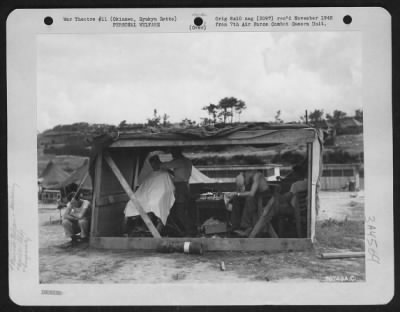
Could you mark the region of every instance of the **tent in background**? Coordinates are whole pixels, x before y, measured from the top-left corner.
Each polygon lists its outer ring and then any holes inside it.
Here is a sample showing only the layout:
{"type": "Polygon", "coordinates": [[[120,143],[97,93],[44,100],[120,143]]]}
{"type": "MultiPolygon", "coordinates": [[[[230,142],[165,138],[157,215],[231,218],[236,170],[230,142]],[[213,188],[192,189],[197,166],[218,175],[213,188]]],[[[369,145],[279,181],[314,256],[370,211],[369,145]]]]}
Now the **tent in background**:
{"type": "Polygon", "coordinates": [[[66,172],[60,167],[52,161],[49,161],[49,162],[46,167],[42,173],[39,177],[39,181],[41,181],[41,187],[45,188],[46,189],[57,189],[61,188],[62,183],[69,177],[69,174],[66,172]]]}
{"type": "Polygon", "coordinates": [[[81,187],[81,190],[88,191],[92,191],[92,183],[89,173],[88,175],[89,165],[89,161],[90,160],[86,159],[83,164],[72,173],[67,179],[62,182],[61,187],[65,187],[73,183],[79,186],[87,174],[87,177],[81,187]]]}
{"type": "Polygon", "coordinates": [[[190,184],[203,183],[216,183],[216,180],[207,176],[198,170],[196,167],[192,166],[192,173],[189,182],[190,184]]]}

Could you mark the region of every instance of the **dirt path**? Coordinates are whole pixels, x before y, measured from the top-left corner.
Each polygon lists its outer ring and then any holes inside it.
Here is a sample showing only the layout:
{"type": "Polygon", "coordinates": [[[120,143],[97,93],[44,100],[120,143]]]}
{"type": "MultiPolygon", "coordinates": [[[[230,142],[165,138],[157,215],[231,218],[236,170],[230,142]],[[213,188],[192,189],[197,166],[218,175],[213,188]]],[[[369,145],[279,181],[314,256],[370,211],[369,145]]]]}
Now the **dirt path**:
{"type": "Polygon", "coordinates": [[[330,218],[337,220],[352,220],[359,221],[364,220],[364,191],[358,192],[319,192],[320,204],[320,209],[319,213],[318,220],[325,220],[330,218]]]}
{"type": "Polygon", "coordinates": [[[133,283],[192,282],[235,282],[261,280],[268,282],[280,282],[293,279],[327,281],[331,276],[352,276],[357,280],[364,280],[364,260],[360,259],[334,260],[322,260],[317,257],[318,251],[269,254],[265,253],[235,252],[211,252],[201,256],[197,256],[182,254],[157,254],[153,252],[133,251],[107,251],[78,247],[67,251],[55,248],[43,248],[40,252],[40,283],[133,283]],[[219,266],[223,260],[226,270],[222,271],[219,266]]]}
{"type": "MultiPolygon", "coordinates": [[[[197,256],[177,253],[173,254],[161,254],[153,252],[135,251],[114,251],[93,249],[84,246],[68,249],[64,249],[53,247],[66,242],[60,224],[49,224],[50,216],[53,221],[60,217],[58,211],[50,209],[41,209],[39,214],[40,230],[40,250],[39,254],[40,272],[40,283],[160,283],[164,282],[173,283],[233,282],[252,281],[280,282],[300,280],[305,281],[327,281],[334,277],[350,277],[354,280],[361,281],[365,280],[365,260],[361,258],[338,260],[321,260],[318,256],[321,251],[353,250],[358,251],[363,250],[363,228],[361,223],[332,222],[320,221],[318,228],[317,238],[318,242],[313,251],[269,254],[265,252],[208,252],[201,256],[197,256]],[[225,265],[225,271],[220,270],[222,260],[225,265]],[[335,244],[329,243],[335,240],[335,244]]],[[[352,213],[354,209],[359,210],[363,203],[363,197],[352,198],[349,193],[338,193],[321,196],[321,210],[330,210],[322,212],[323,220],[336,216],[341,220],[353,218],[362,220],[360,212],[352,213]],[[350,204],[357,199],[357,205],[350,204]]]]}

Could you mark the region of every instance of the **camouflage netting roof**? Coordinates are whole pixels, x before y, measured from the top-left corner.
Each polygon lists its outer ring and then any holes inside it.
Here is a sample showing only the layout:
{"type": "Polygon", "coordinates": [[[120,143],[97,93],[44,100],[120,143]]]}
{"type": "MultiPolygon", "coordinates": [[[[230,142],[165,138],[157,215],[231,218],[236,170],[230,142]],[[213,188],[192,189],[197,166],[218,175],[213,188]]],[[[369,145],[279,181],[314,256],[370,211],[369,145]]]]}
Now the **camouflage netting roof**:
{"type": "Polygon", "coordinates": [[[150,127],[142,129],[137,129],[133,130],[128,128],[123,128],[116,132],[110,133],[96,137],[94,141],[97,142],[103,141],[107,137],[113,140],[140,139],[163,140],[183,140],[204,139],[223,138],[237,132],[244,131],[269,130],[269,131],[290,130],[310,128],[310,126],[303,124],[280,124],[258,123],[254,123],[250,124],[245,124],[232,126],[230,125],[223,127],[206,126],[204,127],[191,127],[185,128],[159,127],[161,128],[150,127]]]}

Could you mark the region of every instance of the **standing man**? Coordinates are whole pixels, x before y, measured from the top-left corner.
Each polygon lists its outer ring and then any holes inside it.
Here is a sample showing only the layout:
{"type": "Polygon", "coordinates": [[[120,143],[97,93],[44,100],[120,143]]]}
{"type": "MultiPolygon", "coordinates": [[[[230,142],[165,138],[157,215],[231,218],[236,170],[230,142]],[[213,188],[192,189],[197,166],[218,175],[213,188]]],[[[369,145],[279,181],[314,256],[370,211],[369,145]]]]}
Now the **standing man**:
{"type": "Polygon", "coordinates": [[[70,193],[68,196],[68,203],[64,214],[62,223],[66,236],[71,238],[71,243],[75,243],[79,241],[83,242],[87,242],[89,237],[90,213],[90,202],[86,200],[79,198],[76,193],[70,193]],[[80,235],[77,234],[80,233],[80,235]]]}
{"type": "Polygon", "coordinates": [[[230,203],[232,206],[231,219],[231,223],[232,227],[231,230],[234,231],[239,230],[245,201],[245,199],[246,198],[237,196],[237,194],[245,191],[245,185],[244,172],[240,172],[238,176],[237,175],[235,179],[236,189],[236,194],[231,198],[230,203]]]}
{"type": "MultiPolygon", "coordinates": [[[[258,171],[246,171],[244,174],[244,180],[245,188],[250,191],[245,191],[237,192],[236,196],[241,199],[244,198],[243,212],[237,212],[241,209],[240,205],[233,205],[232,214],[236,219],[232,220],[233,227],[239,225],[242,231],[238,230],[236,232],[242,236],[248,236],[254,226],[257,222],[262,212],[262,208],[266,205],[271,195],[269,186],[267,181],[262,173],[258,171]],[[240,216],[240,223],[237,218],[240,216]]],[[[240,200],[235,202],[240,203],[240,200]]]]}
{"type": "Polygon", "coordinates": [[[307,167],[298,165],[293,167],[293,175],[300,180],[295,182],[291,186],[289,192],[286,193],[277,197],[278,201],[275,207],[274,215],[294,216],[296,224],[296,231],[298,238],[302,237],[301,213],[299,209],[296,204],[297,198],[299,195],[299,193],[307,191],[308,187],[307,172],[307,167]]]}
{"type": "Polygon", "coordinates": [[[176,147],[171,149],[171,153],[173,158],[171,161],[162,163],[160,166],[161,169],[173,171],[173,180],[175,188],[175,201],[174,205],[171,210],[171,215],[174,219],[178,221],[185,231],[187,236],[193,235],[195,231],[194,227],[194,223],[188,213],[190,198],[190,194],[189,181],[192,171],[192,164],[191,160],[187,158],[182,154],[182,150],[178,147],[176,147]]]}

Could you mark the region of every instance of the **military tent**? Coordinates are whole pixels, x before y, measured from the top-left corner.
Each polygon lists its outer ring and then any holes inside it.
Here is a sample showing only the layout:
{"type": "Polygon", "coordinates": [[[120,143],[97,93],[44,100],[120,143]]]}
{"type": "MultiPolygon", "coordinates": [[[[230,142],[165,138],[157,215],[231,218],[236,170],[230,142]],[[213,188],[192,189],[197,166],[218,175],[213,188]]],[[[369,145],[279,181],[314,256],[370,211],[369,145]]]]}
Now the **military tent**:
{"type": "Polygon", "coordinates": [[[81,190],[86,191],[92,191],[92,182],[90,176],[88,175],[89,165],[89,161],[90,160],[86,159],[83,164],[79,167],[66,179],[65,179],[61,185],[61,187],[65,187],[73,183],[79,186],[82,182],[84,182],[83,183],[80,188],[81,190]]]}
{"type": "Polygon", "coordinates": [[[47,189],[60,189],[62,184],[69,176],[70,175],[66,172],[59,166],[52,161],[49,161],[49,162],[39,177],[39,180],[41,184],[41,187],[47,189]]]}

